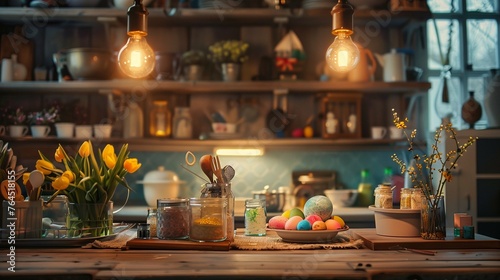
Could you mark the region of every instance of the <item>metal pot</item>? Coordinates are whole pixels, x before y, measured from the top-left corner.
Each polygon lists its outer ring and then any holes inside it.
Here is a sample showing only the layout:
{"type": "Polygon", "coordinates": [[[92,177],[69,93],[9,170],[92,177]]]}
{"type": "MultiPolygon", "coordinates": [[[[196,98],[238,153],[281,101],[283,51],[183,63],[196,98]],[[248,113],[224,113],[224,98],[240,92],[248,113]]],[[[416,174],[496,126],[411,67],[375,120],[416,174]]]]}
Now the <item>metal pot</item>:
{"type": "Polygon", "coordinates": [[[74,48],[59,52],[65,56],[65,62],[68,68],[70,74],[74,80],[104,80],[109,79],[115,70],[112,58],[112,53],[106,49],[90,48],[74,48]]]}
{"type": "Polygon", "coordinates": [[[258,199],[265,200],[266,202],[266,208],[267,212],[281,212],[283,209],[286,203],[286,193],[282,192],[278,192],[274,190],[270,192],[268,190],[269,186],[265,186],[263,191],[254,191],[252,192],[253,196],[254,199],[258,199]]]}

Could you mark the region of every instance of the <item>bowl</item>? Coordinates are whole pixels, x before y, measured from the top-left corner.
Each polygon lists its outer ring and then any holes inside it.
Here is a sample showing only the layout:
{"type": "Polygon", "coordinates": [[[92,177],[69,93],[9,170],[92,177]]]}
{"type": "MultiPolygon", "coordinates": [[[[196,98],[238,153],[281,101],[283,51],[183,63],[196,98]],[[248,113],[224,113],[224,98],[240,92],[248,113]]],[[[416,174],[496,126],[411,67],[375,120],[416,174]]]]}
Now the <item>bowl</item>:
{"type": "Polygon", "coordinates": [[[66,64],[71,75],[74,80],[105,80],[110,78],[115,68],[112,62],[112,53],[108,50],[96,48],[73,48],[62,52],[66,57],[66,64]]]}
{"type": "Polygon", "coordinates": [[[284,242],[299,243],[330,243],[334,241],[338,233],[340,232],[349,230],[349,227],[345,226],[347,227],[341,229],[335,230],[290,230],[270,229],[267,230],[271,231],[275,231],[279,237],[281,237],[284,242]]]}
{"type": "Polygon", "coordinates": [[[66,0],[66,5],[67,3],[68,7],[96,7],[100,4],[98,3],[102,0],[66,0]]]}
{"type": "Polygon", "coordinates": [[[377,235],[395,237],[419,237],[421,228],[420,227],[421,220],[420,209],[396,209],[398,208],[390,209],[378,208],[372,205],[368,208],[374,212],[376,232],[377,235]]]}
{"type": "Polygon", "coordinates": [[[156,208],[157,206],[157,199],[168,198],[177,198],[179,194],[180,186],[183,183],[174,172],[165,170],[163,166],[159,166],[157,170],[151,171],[147,173],[142,181],[136,182],[144,185],[143,190],[145,199],[148,205],[148,206],[156,208]]]}
{"type": "MultiPolygon", "coordinates": [[[[123,9],[127,9],[134,4],[134,0],[112,0],[111,2],[110,0],[110,5],[116,8],[123,9]]],[[[143,4],[146,8],[153,0],[143,0],[143,4]]]]}
{"type": "Polygon", "coordinates": [[[236,131],[236,124],[227,123],[215,122],[213,123],[212,124],[212,128],[214,133],[229,134],[234,134],[236,131]]]}
{"type": "Polygon", "coordinates": [[[336,208],[351,207],[355,202],[357,198],[358,192],[357,190],[343,189],[328,189],[324,191],[325,195],[329,198],[332,203],[334,208],[336,208]]]}

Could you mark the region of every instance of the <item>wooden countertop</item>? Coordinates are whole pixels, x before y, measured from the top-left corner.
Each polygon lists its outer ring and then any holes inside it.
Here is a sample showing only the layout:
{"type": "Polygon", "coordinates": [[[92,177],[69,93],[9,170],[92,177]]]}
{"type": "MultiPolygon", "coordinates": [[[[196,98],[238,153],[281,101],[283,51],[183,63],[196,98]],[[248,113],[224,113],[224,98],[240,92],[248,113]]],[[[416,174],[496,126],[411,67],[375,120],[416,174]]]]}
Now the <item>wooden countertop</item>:
{"type": "Polygon", "coordinates": [[[436,254],[432,256],[408,251],[357,249],[255,251],[232,250],[226,251],[168,250],[134,250],[66,248],[36,248],[16,249],[12,255],[9,250],[1,248],[0,279],[2,279],[50,279],[62,279],[63,275],[70,275],[69,279],[163,279],[171,277],[176,279],[197,277],[203,279],[328,279],[402,279],[412,275],[417,275],[424,279],[442,279],[445,275],[449,278],[460,275],[462,279],[472,278],[473,274],[479,278],[489,276],[491,280],[500,275],[500,249],[456,249],[436,250],[436,254]],[[9,271],[9,254],[14,256],[15,266],[15,273],[9,271]]]}

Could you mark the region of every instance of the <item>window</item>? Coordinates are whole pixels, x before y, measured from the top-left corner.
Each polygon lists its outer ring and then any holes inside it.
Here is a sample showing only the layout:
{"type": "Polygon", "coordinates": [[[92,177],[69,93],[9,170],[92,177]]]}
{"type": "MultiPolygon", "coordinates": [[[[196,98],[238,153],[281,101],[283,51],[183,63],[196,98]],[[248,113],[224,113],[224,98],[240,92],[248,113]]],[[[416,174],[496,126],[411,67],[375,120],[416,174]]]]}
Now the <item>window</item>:
{"type": "MultiPolygon", "coordinates": [[[[448,106],[451,113],[451,122],[459,129],[466,129],[470,126],[461,118],[461,106],[469,97],[469,92],[473,90],[475,99],[482,104],[487,83],[490,73],[490,69],[499,69],[499,23],[500,17],[498,0],[427,0],[428,4],[433,14],[433,19],[428,20],[427,27],[428,73],[432,88],[429,94],[429,130],[433,131],[440,124],[444,105],[448,106]],[[451,68],[451,78],[448,84],[449,99],[444,104],[440,91],[440,77],[443,67],[443,63],[448,63],[451,68]],[[449,61],[443,60],[449,52],[449,61]]],[[[480,120],[474,125],[478,129],[487,127],[487,119],[483,110],[483,114],[480,120]]]]}

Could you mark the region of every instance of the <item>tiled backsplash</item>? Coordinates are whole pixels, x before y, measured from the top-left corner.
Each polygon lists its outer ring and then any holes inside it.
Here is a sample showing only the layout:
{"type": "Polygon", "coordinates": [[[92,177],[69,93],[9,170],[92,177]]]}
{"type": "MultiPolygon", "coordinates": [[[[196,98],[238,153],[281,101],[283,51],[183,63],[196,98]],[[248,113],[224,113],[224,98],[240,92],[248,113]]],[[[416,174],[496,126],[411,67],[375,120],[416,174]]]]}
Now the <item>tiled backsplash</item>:
{"type": "MultiPolygon", "coordinates": [[[[220,157],[221,165],[230,165],[235,169],[236,174],[232,182],[234,195],[238,197],[251,197],[254,190],[262,190],[265,185],[269,185],[271,190],[276,190],[281,186],[292,186],[291,172],[297,170],[333,170],[337,172],[338,183],[347,188],[356,189],[360,179],[361,170],[366,168],[370,170],[372,184],[376,185],[382,181],[384,167],[392,167],[395,175],[399,172],[398,167],[390,158],[395,151],[388,148],[384,150],[368,150],[330,151],[281,151],[277,152],[267,151],[264,157],[220,157]]],[[[205,177],[199,166],[199,161],[193,166],[187,166],[184,153],[160,152],[135,152],[130,156],[137,157],[142,164],[141,170],[127,176],[127,180],[134,190],[131,194],[128,205],[145,205],[142,185],[135,182],[138,180],[142,180],[147,172],[156,169],[160,166],[164,166],[166,170],[174,171],[186,184],[182,186],[180,195],[186,197],[200,196],[200,186],[205,182],[182,168],[181,164],[200,176],[205,177]]],[[[119,204],[125,195],[124,187],[116,195],[115,202],[119,204]]],[[[204,153],[194,153],[198,160],[204,153]]]]}

